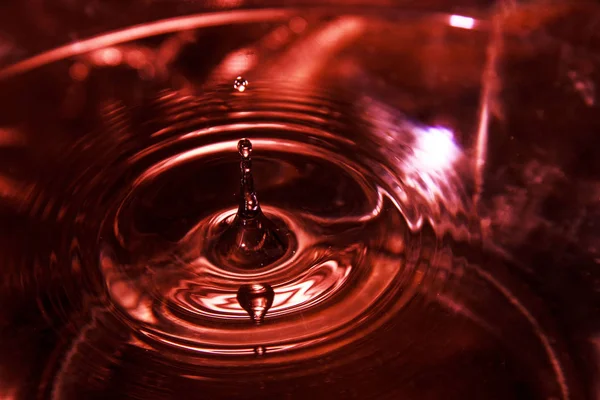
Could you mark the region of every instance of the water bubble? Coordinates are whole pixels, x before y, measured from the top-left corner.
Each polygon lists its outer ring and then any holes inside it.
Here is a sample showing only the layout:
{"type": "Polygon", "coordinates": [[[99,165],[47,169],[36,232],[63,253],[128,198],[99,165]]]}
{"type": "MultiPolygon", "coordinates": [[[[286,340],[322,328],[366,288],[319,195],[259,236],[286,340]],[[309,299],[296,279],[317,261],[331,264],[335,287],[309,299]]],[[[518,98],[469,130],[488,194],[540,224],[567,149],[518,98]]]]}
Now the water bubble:
{"type": "Polygon", "coordinates": [[[271,286],[267,284],[252,284],[248,285],[243,285],[238,289],[237,298],[239,304],[249,315],[253,322],[258,325],[262,323],[267,312],[273,304],[274,292],[271,286]]]}
{"type": "Polygon", "coordinates": [[[258,346],[254,349],[254,353],[258,356],[263,356],[266,352],[266,348],[263,346],[258,346]]]}
{"type": "Polygon", "coordinates": [[[246,89],[248,85],[248,81],[242,77],[240,76],[238,76],[234,81],[233,88],[239,92],[244,92],[246,89]]]}

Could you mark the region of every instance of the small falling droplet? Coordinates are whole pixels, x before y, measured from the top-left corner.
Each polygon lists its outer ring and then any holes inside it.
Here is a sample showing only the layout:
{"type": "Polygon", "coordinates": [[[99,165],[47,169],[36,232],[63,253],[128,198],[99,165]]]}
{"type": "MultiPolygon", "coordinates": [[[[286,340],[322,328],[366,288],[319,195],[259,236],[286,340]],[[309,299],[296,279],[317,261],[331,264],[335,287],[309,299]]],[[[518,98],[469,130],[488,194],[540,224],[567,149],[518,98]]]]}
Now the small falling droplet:
{"type": "Polygon", "coordinates": [[[252,145],[249,139],[243,139],[238,142],[238,149],[239,153],[242,157],[244,160],[249,159],[250,156],[252,151],[252,145]]]}
{"type": "Polygon", "coordinates": [[[271,286],[267,284],[252,284],[250,285],[243,285],[238,289],[237,298],[239,304],[248,314],[253,322],[258,325],[262,323],[266,314],[272,305],[274,297],[274,292],[271,286]]]}
{"type": "Polygon", "coordinates": [[[238,76],[234,81],[233,88],[239,92],[244,92],[246,89],[248,85],[248,81],[242,77],[240,76],[238,76]]]}
{"type": "Polygon", "coordinates": [[[263,356],[266,352],[266,348],[263,346],[259,346],[254,349],[254,353],[258,356],[263,356]]]}

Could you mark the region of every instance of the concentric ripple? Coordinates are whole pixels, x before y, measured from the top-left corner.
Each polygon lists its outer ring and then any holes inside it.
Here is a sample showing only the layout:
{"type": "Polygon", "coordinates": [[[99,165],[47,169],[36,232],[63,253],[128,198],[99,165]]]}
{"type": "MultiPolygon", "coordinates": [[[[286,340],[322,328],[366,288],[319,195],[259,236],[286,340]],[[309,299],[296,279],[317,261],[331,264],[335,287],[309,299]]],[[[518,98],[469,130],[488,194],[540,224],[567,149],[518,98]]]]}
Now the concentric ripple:
{"type": "MultiPolygon", "coordinates": [[[[419,258],[418,234],[410,232],[388,181],[380,180],[368,166],[374,162],[359,145],[351,140],[351,133],[338,139],[325,127],[314,125],[315,117],[305,110],[305,120],[273,109],[258,90],[254,103],[261,122],[254,122],[255,113],[248,112],[220,121],[210,121],[211,125],[197,130],[181,130],[129,160],[135,164],[152,161],[137,177],[103,225],[101,264],[109,293],[125,319],[142,326],[141,332],[150,343],[155,341],[199,354],[246,355],[261,347],[275,363],[274,355],[289,356],[307,346],[342,346],[384,322],[389,310],[409,300],[415,279],[413,260],[419,258]],[[290,234],[287,252],[276,263],[252,270],[237,269],[214,252],[215,244],[235,215],[237,154],[236,146],[238,137],[250,137],[254,147],[255,184],[265,216],[290,234]],[[274,298],[261,326],[256,328],[236,298],[240,286],[265,282],[273,288],[274,298]],[[157,152],[168,156],[156,159],[157,152]],[[257,106],[256,99],[265,101],[257,106]],[[211,131],[210,138],[202,134],[211,131]]],[[[288,102],[293,110],[299,103],[288,102]]],[[[228,106],[236,107],[236,98],[228,106]]]]}
{"type": "MultiPolygon", "coordinates": [[[[0,316],[5,328],[0,349],[6,354],[0,391],[10,398],[300,398],[512,398],[583,399],[584,357],[594,345],[579,347],[585,313],[571,319],[571,305],[594,304],[586,294],[572,303],[562,284],[543,289],[538,283],[568,278],[561,242],[555,261],[545,249],[536,268],[540,276],[522,275],[529,265],[516,266],[519,254],[481,237],[481,226],[493,233],[497,221],[510,217],[509,225],[519,229],[519,208],[545,207],[545,182],[536,181],[535,190],[502,197],[502,180],[488,187],[485,167],[518,153],[520,144],[494,162],[494,143],[506,136],[522,144],[529,131],[553,132],[550,114],[555,100],[520,104],[533,93],[556,93],[556,104],[572,98],[571,66],[541,80],[515,71],[526,65],[539,73],[560,54],[565,42],[538,31],[530,41],[521,26],[531,11],[511,22],[510,14],[463,16],[386,7],[316,7],[231,9],[232,3],[216,1],[209,5],[215,12],[176,17],[77,41],[0,70],[0,91],[4,96],[0,132],[0,201],[3,241],[3,297],[10,306],[0,316]],[[263,213],[252,228],[272,236],[250,235],[255,253],[237,250],[241,204],[259,204],[240,190],[240,170],[246,170],[235,146],[244,137],[253,143],[253,179],[263,213]],[[481,221],[477,206],[500,199],[493,218],[481,221]],[[530,50],[539,38],[545,39],[543,57],[530,50]],[[494,132],[499,113],[506,118],[494,132]],[[569,80],[557,85],[567,69],[569,80]]],[[[530,225],[511,242],[526,246],[533,231],[530,225]]],[[[573,126],[588,129],[588,114],[573,126]]],[[[545,20],[555,13],[551,7],[540,14],[545,20]]],[[[526,151],[509,170],[527,160],[526,151]]],[[[579,269],[579,257],[566,264],[579,269]]],[[[186,10],[165,7],[178,16],[186,10]]]]}

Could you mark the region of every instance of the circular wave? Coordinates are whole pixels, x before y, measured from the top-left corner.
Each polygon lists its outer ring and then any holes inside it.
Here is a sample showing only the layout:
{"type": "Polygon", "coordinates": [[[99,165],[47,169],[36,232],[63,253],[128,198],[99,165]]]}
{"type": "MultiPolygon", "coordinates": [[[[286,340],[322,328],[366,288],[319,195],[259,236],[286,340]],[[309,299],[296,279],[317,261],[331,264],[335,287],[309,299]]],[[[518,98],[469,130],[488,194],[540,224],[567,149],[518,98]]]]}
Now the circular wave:
{"type": "MultiPolygon", "coordinates": [[[[232,111],[214,119],[206,118],[212,105],[197,108],[199,101],[186,102],[171,94],[162,97],[161,110],[166,114],[193,112],[204,117],[187,117],[185,126],[171,126],[172,132],[161,131],[161,140],[126,160],[134,170],[138,164],[144,165],[127,190],[122,192],[105,219],[102,231],[100,264],[109,294],[125,320],[139,327],[140,336],[149,343],[158,342],[194,353],[245,356],[260,347],[270,363],[302,356],[303,348],[325,347],[332,349],[348,344],[385,322],[391,310],[409,301],[417,283],[414,261],[420,258],[419,234],[409,230],[393,192],[403,182],[382,181],[369,166],[375,162],[350,134],[341,136],[333,128],[343,129],[343,121],[327,121],[324,101],[292,101],[292,92],[284,94],[285,102],[276,107],[272,97],[259,89],[241,99],[234,94],[226,102],[230,111],[243,103],[252,105],[243,112],[232,111]],[[219,234],[234,216],[237,159],[236,144],[240,137],[248,137],[253,141],[256,185],[266,216],[289,230],[292,239],[284,256],[274,264],[250,272],[233,268],[211,253],[219,234]],[[254,326],[236,296],[241,285],[265,283],[273,287],[273,302],[260,327],[254,326]]],[[[347,125],[348,134],[357,128],[347,125]]]]}

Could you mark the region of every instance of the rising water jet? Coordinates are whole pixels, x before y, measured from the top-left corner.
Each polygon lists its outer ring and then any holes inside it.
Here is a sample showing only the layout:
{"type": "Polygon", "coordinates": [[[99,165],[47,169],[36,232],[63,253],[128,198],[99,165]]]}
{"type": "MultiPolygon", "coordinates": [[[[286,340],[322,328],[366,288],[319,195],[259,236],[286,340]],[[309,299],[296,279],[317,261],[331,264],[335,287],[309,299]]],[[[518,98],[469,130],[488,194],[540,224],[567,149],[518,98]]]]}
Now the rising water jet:
{"type": "Polygon", "coordinates": [[[217,250],[221,257],[237,268],[248,269],[260,269],[278,260],[286,253],[288,242],[286,233],[265,216],[261,209],[254,186],[251,153],[252,155],[252,143],[247,139],[241,139],[238,144],[238,150],[240,157],[240,182],[238,210],[234,219],[218,240],[217,250]]]}

